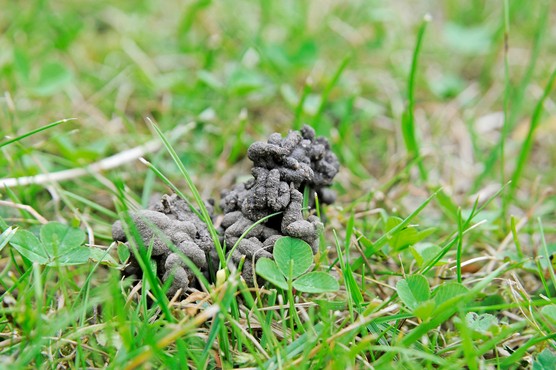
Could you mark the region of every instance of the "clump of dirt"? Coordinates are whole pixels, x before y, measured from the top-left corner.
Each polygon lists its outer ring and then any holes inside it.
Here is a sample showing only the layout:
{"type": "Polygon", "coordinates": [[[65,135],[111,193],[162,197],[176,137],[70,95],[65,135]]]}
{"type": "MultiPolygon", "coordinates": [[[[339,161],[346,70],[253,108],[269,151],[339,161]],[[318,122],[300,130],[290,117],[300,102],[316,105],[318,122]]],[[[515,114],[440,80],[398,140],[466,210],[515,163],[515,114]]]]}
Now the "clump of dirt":
{"type": "MultiPolygon", "coordinates": [[[[253,161],[252,179],[236,185],[231,189],[222,191],[220,206],[223,216],[218,229],[221,244],[228,250],[238,243],[230,258],[236,267],[245,255],[242,276],[249,285],[253,284],[255,277],[252,264],[260,257],[272,258],[272,252],[275,241],[284,235],[304,239],[316,251],[318,243],[318,236],[324,226],[316,215],[303,216],[303,191],[310,195],[309,206],[313,206],[315,193],[320,202],[329,204],[335,201],[335,194],[329,187],[339,169],[339,163],[326,138],[316,137],[313,128],[305,126],[301,131],[291,131],[285,138],[277,133],[272,134],[266,142],[255,142],[248,148],[248,158],[253,161]]],[[[168,295],[173,295],[180,289],[185,293],[188,287],[194,287],[199,283],[177,252],[173,252],[168,246],[173,244],[180,252],[187,256],[210,281],[210,272],[218,268],[219,261],[215,246],[206,225],[182,198],[175,195],[165,195],[148,209],[132,213],[131,218],[145,246],[153,245],[151,258],[157,263],[157,273],[163,281],[172,280],[168,295]]],[[[129,244],[121,222],[117,220],[112,229],[114,240],[129,244]]],[[[138,275],[140,271],[139,265],[133,258],[123,273],[138,275]]],[[[216,220],[213,201],[205,204],[212,218],[216,220]]]]}

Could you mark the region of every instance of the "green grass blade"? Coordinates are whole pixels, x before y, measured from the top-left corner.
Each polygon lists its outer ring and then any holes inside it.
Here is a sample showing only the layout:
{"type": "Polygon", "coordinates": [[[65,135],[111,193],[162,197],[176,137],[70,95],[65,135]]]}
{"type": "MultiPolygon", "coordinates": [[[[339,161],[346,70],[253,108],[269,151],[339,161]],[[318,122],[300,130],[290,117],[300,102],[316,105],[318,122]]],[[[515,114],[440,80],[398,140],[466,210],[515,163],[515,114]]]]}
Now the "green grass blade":
{"type": "Polygon", "coordinates": [[[489,198],[479,207],[479,199],[477,198],[474,203],[471,212],[469,216],[461,226],[458,220],[458,232],[455,237],[450,236],[450,238],[442,248],[441,252],[434,258],[430,260],[427,264],[422,266],[420,270],[423,274],[427,273],[430,269],[434,267],[436,263],[440,261],[440,260],[459,240],[459,233],[461,233],[462,237],[470,230],[472,221],[475,217],[478,214],[484,209],[497,197],[501,194],[508,184],[507,184],[502,187],[493,195],[489,198]]]}
{"type": "Polygon", "coordinates": [[[63,123],[71,121],[76,120],[76,118],[68,118],[66,119],[60,120],[46,125],[31,131],[19,136],[0,143],[0,148],[1,148],[10,144],[16,142],[33,135],[49,129],[59,125],[63,123]]]}
{"type": "Polygon", "coordinates": [[[537,103],[530,121],[529,129],[526,137],[521,147],[516,164],[516,167],[513,174],[508,197],[511,198],[517,187],[522,175],[523,170],[531,151],[533,144],[535,133],[540,123],[543,111],[544,104],[552,90],[556,76],[556,67],[552,72],[546,85],[542,96],[537,103]]]}
{"type": "Polygon", "coordinates": [[[290,360],[294,358],[308,348],[310,348],[309,344],[313,345],[315,341],[315,336],[320,336],[323,331],[323,323],[319,323],[315,325],[312,331],[309,331],[301,335],[285,348],[285,353],[280,355],[284,356],[282,358],[274,356],[268,360],[265,364],[264,369],[279,369],[283,368],[282,362],[290,360]]]}
{"type": "Polygon", "coordinates": [[[524,254],[522,250],[521,243],[518,237],[517,227],[516,223],[516,219],[513,215],[510,219],[510,226],[515,247],[516,247],[516,251],[518,256],[520,260],[524,258],[524,254]]]}
{"type": "Polygon", "coordinates": [[[463,236],[464,232],[463,223],[463,219],[461,213],[461,210],[458,211],[458,226],[457,239],[456,262],[456,269],[457,281],[462,284],[462,264],[463,242],[463,236]]]}
{"type": "Polygon", "coordinates": [[[455,222],[458,220],[458,215],[459,209],[458,205],[454,201],[444,190],[440,190],[437,195],[437,202],[443,211],[445,215],[455,222]]]}
{"type": "Polygon", "coordinates": [[[178,195],[181,198],[187,203],[191,211],[195,213],[199,218],[203,218],[202,214],[196,209],[186,195],[178,188],[154,165],[150,162],[142,158],[138,159],[144,164],[178,195]]]}
{"type": "Polygon", "coordinates": [[[321,101],[318,109],[312,121],[314,127],[318,127],[320,122],[321,117],[329,97],[331,91],[335,87],[339,80],[343,72],[349,63],[352,57],[348,56],[343,59],[335,73],[332,78],[326,86],[321,96],[321,101]]]}
{"type": "Polygon", "coordinates": [[[301,97],[300,97],[294,113],[294,120],[292,125],[293,129],[297,130],[301,129],[303,125],[302,121],[303,111],[304,105],[307,98],[311,92],[311,87],[307,82],[304,86],[301,97]]]}
{"type": "Polygon", "coordinates": [[[123,194],[124,190],[120,187],[120,198],[119,212],[122,216],[122,225],[126,233],[131,251],[138,263],[152,289],[154,295],[166,319],[170,322],[175,322],[175,320],[169,309],[168,300],[159,283],[155,273],[151,267],[151,262],[150,257],[147,252],[147,247],[143,244],[141,236],[129,214],[127,206],[124,200],[125,198],[123,194]]]}
{"type": "MultiPolygon", "coordinates": [[[[334,230],[335,243],[339,261],[342,273],[348,294],[348,306],[350,310],[351,321],[353,322],[355,317],[353,307],[359,310],[363,301],[363,297],[361,293],[354,277],[353,272],[351,268],[347,259],[347,254],[345,261],[343,255],[344,253],[341,248],[339,240],[335,231],[334,230]]],[[[346,251],[347,251],[349,246],[346,246],[346,251]]]]}
{"type": "Polygon", "coordinates": [[[248,235],[250,231],[260,224],[265,222],[269,219],[282,213],[283,212],[278,212],[271,214],[264,217],[259,220],[251,225],[250,227],[245,230],[235,243],[232,248],[227,254],[228,254],[228,258],[227,259],[226,264],[230,263],[232,256],[233,253],[239,245],[240,242],[248,235]]]}
{"type": "Polygon", "coordinates": [[[408,82],[406,109],[403,114],[401,127],[405,145],[411,160],[416,159],[420,174],[422,180],[426,180],[428,175],[420,156],[420,150],[416,134],[414,115],[415,97],[415,82],[419,55],[427,26],[430,21],[430,16],[426,15],[418,31],[417,40],[414,51],[412,61],[408,82]]]}
{"type": "Polygon", "coordinates": [[[540,337],[535,336],[519,346],[510,356],[504,358],[500,364],[500,368],[507,368],[514,365],[522,359],[530,348],[535,345],[539,343],[545,342],[549,343],[550,340],[556,339],[556,333],[551,333],[547,335],[540,337]]]}
{"type": "MultiPolygon", "coordinates": [[[[421,205],[399,224],[380,237],[377,241],[364,251],[364,255],[368,258],[383,246],[384,246],[391,236],[404,228],[429,204],[431,200],[435,198],[437,194],[440,189],[434,193],[427,198],[421,205]]],[[[359,257],[352,265],[352,268],[355,272],[364,262],[363,257],[359,257]]]]}
{"type": "Polygon", "coordinates": [[[553,268],[551,262],[550,255],[546,241],[543,225],[543,224],[540,218],[538,218],[537,221],[539,225],[540,236],[543,249],[544,258],[545,258],[548,264],[547,268],[554,287],[556,287],[556,276],[553,268]]]}
{"type": "MultiPolygon", "coordinates": [[[[510,10],[508,0],[504,0],[503,5],[504,13],[503,11],[504,37],[504,87],[503,110],[503,125],[502,125],[499,150],[500,159],[500,182],[501,184],[506,182],[505,168],[505,144],[510,131],[510,127],[508,113],[511,89],[509,60],[508,55],[509,50],[510,16],[510,10]]],[[[506,197],[502,197],[502,218],[505,219],[507,206],[506,197]]]]}
{"type": "Polygon", "coordinates": [[[171,156],[184,178],[201,212],[202,219],[206,224],[213,241],[221,263],[224,267],[226,259],[224,252],[219,240],[218,234],[212,222],[211,218],[198,190],[184,165],[164,134],[156,124],[152,120],[148,119],[148,120],[162,141],[165,147],[171,156]]]}
{"type": "MultiPolygon", "coordinates": [[[[538,17],[539,21],[537,22],[538,26],[535,32],[531,56],[524,76],[521,80],[519,85],[512,95],[509,119],[507,123],[508,130],[513,130],[517,122],[524,103],[524,96],[536,69],[537,61],[542,48],[542,41],[545,34],[549,11],[548,2],[546,2],[546,6],[541,8],[540,13],[538,17]]],[[[496,145],[492,150],[485,161],[483,170],[473,181],[472,192],[476,192],[489,174],[493,173],[494,167],[498,159],[500,152],[499,147],[504,144],[501,141],[506,139],[501,135],[500,139],[496,145]]],[[[503,21],[506,22],[506,17],[503,21]]]]}
{"type": "Polygon", "coordinates": [[[90,200],[74,193],[70,192],[66,190],[62,190],[62,193],[66,196],[82,203],[94,210],[112,219],[118,219],[118,214],[102,206],[97,203],[90,200]]]}

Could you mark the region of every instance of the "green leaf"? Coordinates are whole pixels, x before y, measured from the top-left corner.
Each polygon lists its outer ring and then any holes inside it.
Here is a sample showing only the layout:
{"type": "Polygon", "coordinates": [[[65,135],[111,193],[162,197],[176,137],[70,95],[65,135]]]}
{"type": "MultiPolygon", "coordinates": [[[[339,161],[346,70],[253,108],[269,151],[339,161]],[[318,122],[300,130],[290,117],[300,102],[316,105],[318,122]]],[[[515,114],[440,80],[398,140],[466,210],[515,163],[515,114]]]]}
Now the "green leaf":
{"type": "Polygon", "coordinates": [[[430,299],[426,301],[421,303],[413,310],[413,314],[417,317],[423,320],[427,320],[433,316],[434,310],[436,308],[436,304],[434,300],[430,299]]]}
{"type": "Polygon", "coordinates": [[[313,255],[311,247],[304,241],[296,238],[288,237],[282,237],[276,241],[273,252],[273,254],[276,264],[282,273],[286,278],[293,279],[305,273],[310,267],[313,262],[313,255]],[[290,273],[290,265],[292,265],[291,276],[290,273]]]}
{"type": "Polygon", "coordinates": [[[426,301],[430,299],[430,288],[427,280],[424,276],[420,275],[413,275],[399,281],[396,285],[396,289],[399,296],[406,306],[412,310],[413,310],[421,303],[426,301]]]}
{"type": "Polygon", "coordinates": [[[70,252],[83,244],[86,238],[85,234],[81,229],[75,228],[56,222],[51,222],[42,226],[40,232],[40,238],[48,254],[54,258],[61,256],[70,252]]]}
{"type": "Polygon", "coordinates": [[[292,286],[299,291],[309,293],[320,293],[337,291],[339,289],[339,285],[336,279],[329,274],[325,272],[315,271],[317,272],[311,272],[307,274],[300,277],[293,282],[292,286]]]}
{"type": "Polygon", "coordinates": [[[543,307],[541,310],[542,315],[543,315],[549,319],[553,324],[556,324],[556,305],[550,305],[543,307]]]}
{"type": "MultiPolygon", "coordinates": [[[[10,244],[23,256],[31,261],[42,265],[55,266],[63,266],[83,264],[89,262],[90,260],[99,261],[105,264],[116,266],[119,264],[102,249],[95,248],[82,245],[86,237],[84,231],[56,222],[51,222],[42,226],[40,230],[40,240],[32,233],[26,230],[19,230],[11,237],[10,244]]],[[[0,246],[2,239],[3,233],[0,237],[0,246]]]]}
{"type": "Polygon", "coordinates": [[[556,368],[556,356],[553,352],[548,349],[544,349],[538,356],[536,360],[533,363],[532,369],[535,370],[551,370],[556,368]]]}
{"type": "Polygon", "coordinates": [[[455,297],[466,294],[469,290],[461,284],[456,282],[450,282],[442,285],[435,289],[434,294],[434,300],[438,306],[447,301],[455,297]]]}
{"type": "Polygon", "coordinates": [[[84,246],[78,246],[74,248],[66,251],[62,254],[57,255],[46,265],[53,266],[63,266],[84,264],[88,262],[91,256],[92,249],[84,246]]]}
{"type": "Polygon", "coordinates": [[[474,312],[468,312],[465,318],[467,326],[471,329],[478,332],[485,334],[498,332],[498,319],[494,316],[490,314],[482,314],[480,315],[474,312]]]}
{"type": "Polygon", "coordinates": [[[390,231],[403,222],[404,221],[400,218],[395,216],[390,216],[386,221],[385,227],[385,231],[388,232],[390,231]]]}
{"type": "Polygon", "coordinates": [[[116,267],[123,267],[109,254],[108,254],[106,250],[92,247],[82,246],[81,248],[89,250],[89,256],[88,261],[100,262],[106,265],[116,267]]]}
{"type": "MultiPolygon", "coordinates": [[[[388,242],[394,251],[400,251],[424,239],[434,232],[436,230],[434,228],[430,228],[420,231],[414,226],[410,225],[406,227],[401,229],[389,236],[388,242]]],[[[396,226],[400,225],[403,221],[400,217],[390,217],[386,222],[386,232],[393,230],[396,226]]]]}
{"type": "MultiPolygon", "coordinates": [[[[354,220],[354,216],[352,212],[348,225],[346,237],[346,251],[344,252],[341,247],[338,239],[336,233],[334,233],[337,254],[341,269],[344,280],[345,286],[349,297],[356,307],[359,307],[364,300],[363,296],[354,276],[352,268],[348,262],[344,257],[344,253],[346,254],[345,258],[348,258],[347,251],[349,247],[349,234],[354,231],[353,224],[354,220]]],[[[364,237],[360,239],[361,241],[364,237]]]]}
{"type": "Polygon", "coordinates": [[[130,252],[128,247],[123,243],[118,243],[117,247],[117,251],[118,257],[121,263],[125,263],[130,257],[130,252]]]}
{"type": "Polygon", "coordinates": [[[284,277],[275,262],[268,258],[260,258],[256,264],[256,273],[264,279],[268,281],[282,289],[287,290],[288,286],[284,277]]]}
{"type": "Polygon", "coordinates": [[[86,236],[83,230],[56,222],[51,222],[41,227],[40,236],[45,249],[51,257],[47,264],[50,266],[64,266],[84,264],[92,260],[115,266],[117,263],[112,257],[103,250],[98,248],[83,246],[86,236]]]}
{"type": "Polygon", "coordinates": [[[49,261],[49,256],[43,245],[35,235],[27,230],[23,230],[19,229],[15,235],[11,238],[10,243],[21,255],[28,259],[32,262],[36,262],[40,264],[45,264],[49,261]]]}

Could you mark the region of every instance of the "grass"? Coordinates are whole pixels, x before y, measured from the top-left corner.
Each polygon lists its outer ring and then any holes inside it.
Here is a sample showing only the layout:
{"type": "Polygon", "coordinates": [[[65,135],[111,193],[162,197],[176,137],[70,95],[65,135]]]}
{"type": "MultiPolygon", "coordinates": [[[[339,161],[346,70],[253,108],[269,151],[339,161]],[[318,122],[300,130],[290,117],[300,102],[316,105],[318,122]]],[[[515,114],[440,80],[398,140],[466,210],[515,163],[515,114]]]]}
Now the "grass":
{"type": "MultiPolygon", "coordinates": [[[[416,368],[483,369],[552,368],[556,355],[556,279],[551,258],[556,251],[556,180],[554,63],[555,6],[548,0],[533,2],[526,8],[516,1],[379,2],[375,1],[191,2],[117,2],[31,1],[6,3],[1,14],[0,115],[0,368],[267,368],[416,368]],[[226,279],[183,300],[168,299],[149,261],[149,246],[138,245],[135,251],[146,272],[142,280],[123,279],[118,268],[95,263],[73,266],[44,266],[25,259],[10,244],[19,229],[37,233],[44,222],[58,221],[84,229],[88,243],[104,249],[118,261],[126,261],[111,240],[111,224],[127,210],[146,207],[153,193],[181,192],[207,221],[202,199],[219,198],[220,190],[249,175],[248,145],[277,131],[283,133],[307,123],[329,139],[343,166],[334,186],[339,195],[337,204],[316,209],[326,223],[314,268],[337,276],[341,289],[336,293],[306,294],[267,287],[246,287],[233,271],[222,269],[226,279]],[[85,167],[153,141],[161,143],[156,151],[138,151],[146,159],[114,157],[120,162],[104,170],[71,172],[60,181],[50,181],[63,171],[85,167]],[[413,274],[424,278],[428,286],[410,285],[413,274]],[[7,179],[27,177],[23,187],[7,179]],[[404,278],[411,293],[397,289],[404,278]]],[[[226,250],[218,248],[223,267],[226,250]]]]}

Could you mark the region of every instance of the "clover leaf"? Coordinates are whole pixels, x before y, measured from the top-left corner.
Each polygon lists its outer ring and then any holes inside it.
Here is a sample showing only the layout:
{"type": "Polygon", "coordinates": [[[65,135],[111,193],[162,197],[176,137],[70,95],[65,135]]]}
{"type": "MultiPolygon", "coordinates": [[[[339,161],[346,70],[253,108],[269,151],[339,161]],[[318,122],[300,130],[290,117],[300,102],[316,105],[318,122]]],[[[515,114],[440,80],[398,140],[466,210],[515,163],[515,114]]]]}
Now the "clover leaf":
{"type": "Polygon", "coordinates": [[[256,273],[263,278],[280,288],[286,290],[291,282],[292,287],[299,291],[309,293],[322,293],[335,291],[339,289],[339,285],[335,278],[328,273],[315,271],[307,273],[313,262],[313,254],[310,246],[304,241],[296,238],[288,237],[282,237],[276,241],[273,252],[274,261],[268,258],[263,258],[259,259],[256,265],[256,273]]]}
{"type": "Polygon", "coordinates": [[[64,266],[84,264],[92,260],[111,265],[117,265],[116,261],[102,249],[83,245],[85,241],[86,237],[85,233],[80,229],[56,222],[51,222],[42,226],[39,232],[40,240],[31,232],[23,229],[19,229],[10,237],[9,244],[23,256],[32,262],[35,262],[41,265],[56,266],[64,266]]]}

